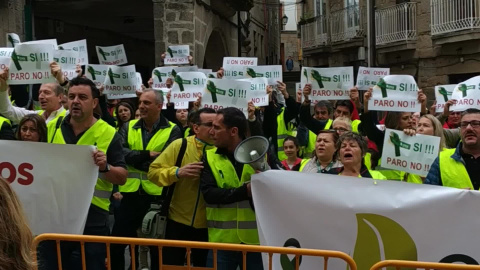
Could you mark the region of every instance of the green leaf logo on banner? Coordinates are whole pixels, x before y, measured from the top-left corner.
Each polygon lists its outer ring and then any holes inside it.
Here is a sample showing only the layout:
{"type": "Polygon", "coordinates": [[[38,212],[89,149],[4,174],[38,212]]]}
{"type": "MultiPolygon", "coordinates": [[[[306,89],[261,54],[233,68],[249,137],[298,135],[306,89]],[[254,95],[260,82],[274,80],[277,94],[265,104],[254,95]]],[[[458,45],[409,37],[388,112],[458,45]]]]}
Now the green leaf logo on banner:
{"type": "Polygon", "coordinates": [[[177,74],[175,70],[173,68],[171,73],[174,78],[178,75],[177,74]]]}
{"type": "Polygon", "coordinates": [[[390,135],[390,140],[393,144],[395,148],[395,156],[398,157],[401,155],[400,148],[403,148],[409,150],[411,147],[411,145],[407,143],[401,141],[399,135],[396,133],[392,131],[390,135]]]}
{"type": "Polygon", "coordinates": [[[439,90],[439,95],[440,93],[443,97],[445,102],[448,102],[448,93],[444,87],[440,87],[439,90]]]}
{"type": "Polygon", "coordinates": [[[308,75],[308,72],[306,68],[305,67],[303,74],[306,78],[308,84],[309,79],[308,81],[309,78],[308,75]]]}
{"type": "Polygon", "coordinates": [[[115,82],[114,78],[120,78],[120,75],[118,74],[113,73],[112,69],[110,68],[108,71],[108,76],[111,84],[115,84],[115,82]]]}
{"type": "Polygon", "coordinates": [[[251,77],[251,78],[264,77],[264,74],[258,73],[256,73],[254,69],[250,68],[247,68],[247,75],[251,77]]]}
{"type": "Polygon", "coordinates": [[[15,39],[10,35],[8,35],[8,40],[11,44],[12,47],[15,47],[15,44],[20,43],[20,41],[16,39],[15,39]]]}
{"type": "Polygon", "coordinates": [[[28,61],[28,60],[27,56],[18,55],[14,49],[11,56],[11,59],[14,63],[15,66],[18,71],[22,70],[22,66],[20,64],[21,61],[28,61]]]}
{"type": "Polygon", "coordinates": [[[465,98],[467,95],[467,90],[470,90],[475,89],[475,85],[471,85],[467,86],[466,84],[460,84],[459,87],[459,91],[463,92],[462,93],[462,97],[465,98]]]}
{"type": "Polygon", "coordinates": [[[96,80],[96,75],[101,75],[101,72],[95,70],[92,66],[88,66],[87,71],[87,72],[91,74],[92,80],[96,80]]]}
{"type": "Polygon", "coordinates": [[[154,70],[154,75],[158,78],[159,82],[162,82],[162,75],[165,76],[167,75],[165,74],[163,74],[157,70],[154,70]]]}
{"type": "Polygon", "coordinates": [[[99,52],[102,56],[105,62],[107,60],[106,57],[107,56],[111,55],[110,54],[103,51],[102,48],[99,48],[99,52]]]}
{"type": "Polygon", "coordinates": [[[224,95],[226,94],[226,90],[218,89],[214,83],[215,82],[209,81],[208,80],[207,86],[207,90],[211,93],[212,97],[212,102],[214,103],[218,103],[217,94],[224,95]]]}
{"type": "Polygon", "coordinates": [[[210,74],[209,73],[208,78],[211,78],[215,79],[215,76],[212,74],[210,74]]]}
{"type": "Polygon", "coordinates": [[[394,221],[384,216],[373,214],[356,214],[358,227],[357,238],[354,251],[353,258],[357,264],[358,269],[370,269],[376,263],[382,260],[402,260],[417,261],[417,253],[416,244],[406,230],[400,225],[394,221]]]}
{"type": "Polygon", "coordinates": [[[379,83],[378,81],[377,85],[381,90],[382,94],[382,98],[384,98],[388,97],[387,90],[387,85],[385,81],[384,82],[383,78],[380,78],[379,83]]]}
{"type": "Polygon", "coordinates": [[[322,80],[324,78],[326,77],[322,77],[318,71],[314,70],[312,70],[311,73],[313,79],[316,80],[320,88],[324,88],[324,87],[322,80]]]}
{"type": "Polygon", "coordinates": [[[189,80],[184,80],[178,75],[176,75],[174,81],[179,85],[181,93],[182,92],[186,89],[184,89],[184,84],[191,84],[191,81],[189,80]]]}
{"type": "Polygon", "coordinates": [[[169,47],[168,47],[167,51],[169,54],[172,59],[173,57],[173,53],[174,53],[172,49],[169,47]]]}

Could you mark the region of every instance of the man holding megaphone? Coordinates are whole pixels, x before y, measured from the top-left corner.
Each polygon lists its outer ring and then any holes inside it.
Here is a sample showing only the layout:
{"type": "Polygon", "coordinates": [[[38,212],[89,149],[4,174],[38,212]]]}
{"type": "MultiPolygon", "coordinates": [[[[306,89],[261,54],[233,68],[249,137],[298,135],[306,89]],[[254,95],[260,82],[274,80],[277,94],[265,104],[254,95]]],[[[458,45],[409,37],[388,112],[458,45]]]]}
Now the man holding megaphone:
{"type": "MultiPolygon", "coordinates": [[[[236,108],[228,107],[218,111],[210,133],[217,148],[207,150],[203,158],[204,167],[202,171],[200,187],[207,205],[207,224],[210,243],[211,242],[259,245],[259,241],[255,213],[252,209],[251,198],[252,198],[250,178],[257,170],[266,170],[268,165],[258,161],[264,160],[268,147],[268,141],[261,137],[253,137],[247,140],[248,122],[243,112],[236,108]],[[250,139],[259,140],[249,144],[250,139]],[[251,164],[247,164],[249,155],[251,164]]],[[[237,269],[238,266],[242,267],[242,252],[226,251],[219,250],[217,254],[217,263],[218,269],[223,270],[237,269]]],[[[247,253],[247,267],[248,270],[263,269],[261,253],[247,253]]],[[[208,256],[207,267],[213,267],[213,255],[211,250],[208,256]]]]}

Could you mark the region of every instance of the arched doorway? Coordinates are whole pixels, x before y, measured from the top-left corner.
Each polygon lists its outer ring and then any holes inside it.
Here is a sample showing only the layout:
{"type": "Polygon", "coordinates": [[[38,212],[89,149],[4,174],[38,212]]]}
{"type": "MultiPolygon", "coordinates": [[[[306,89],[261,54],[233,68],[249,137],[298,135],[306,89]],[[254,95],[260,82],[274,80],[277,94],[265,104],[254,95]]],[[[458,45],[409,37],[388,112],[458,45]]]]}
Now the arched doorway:
{"type": "Polygon", "coordinates": [[[217,30],[213,30],[208,40],[204,57],[203,68],[210,69],[217,71],[223,64],[223,59],[227,54],[225,47],[224,39],[223,38],[221,32],[217,30]]]}

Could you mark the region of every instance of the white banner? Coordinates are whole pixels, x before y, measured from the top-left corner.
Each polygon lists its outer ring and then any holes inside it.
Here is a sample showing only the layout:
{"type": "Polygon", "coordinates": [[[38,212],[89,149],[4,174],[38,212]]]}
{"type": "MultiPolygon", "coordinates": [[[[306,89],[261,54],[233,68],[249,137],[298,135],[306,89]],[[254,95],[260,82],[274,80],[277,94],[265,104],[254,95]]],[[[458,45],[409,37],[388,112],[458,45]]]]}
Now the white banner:
{"type": "Polygon", "coordinates": [[[174,103],[181,102],[185,102],[196,101],[202,94],[206,86],[207,79],[204,73],[198,72],[179,72],[175,77],[173,86],[171,90],[171,96],[170,101],[174,103]]]}
{"type": "Polygon", "coordinates": [[[386,111],[409,112],[420,112],[421,108],[421,105],[418,101],[418,87],[413,76],[407,75],[389,75],[380,80],[378,84],[373,87],[372,97],[369,101],[368,105],[368,109],[374,111],[386,111]]]}
{"type": "MultiPolygon", "coordinates": [[[[413,184],[396,181],[379,181],[370,179],[329,175],[310,174],[285,171],[272,170],[252,176],[252,190],[259,234],[261,244],[267,246],[285,246],[301,248],[341,251],[352,256],[357,265],[357,269],[365,270],[381,260],[406,260],[436,262],[444,261],[461,263],[469,260],[478,265],[480,258],[476,248],[480,239],[473,231],[480,226],[480,208],[480,192],[426,185],[413,184]]],[[[299,269],[324,269],[324,259],[316,257],[303,256],[299,269]]],[[[273,255],[273,270],[292,269],[291,259],[277,255],[273,255]]],[[[343,261],[335,259],[328,259],[328,269],[348,269],[343,261]]],[[[268,263],[268,257],[264,258],[264,263],[268,263]]]]}
{"type": "Polygon", "coordinates": [[[203,73],[208,77],[209,74],[212,73],[212,69],[198,69],[198,72],[202,72],[203,73]]]}
{"type": "Polygon", "coordinates": [[[135,94],[138,86],[135,65],[130,65],[128,66],[109,66],[107,72],[104,83],[105,88],[103,93],[108,94],[110,99],[113,99],[113,95],[135,94]]]}
{"type": "Polygon", "coordinates": [[[359,90],[369,90],[370,87],[374,87],[378,82],[380,79],[388,75],[390,75],[390,68],[377,68],[359,67],[359,69],[357,77],[357,86],[359,90]]]}
{"type": "Polygon", "coordinates": [[[47,39],[43,40],[39,40],[24,42],[20,44],[37,44],[50,45],[54,47],[54,50],[56,50],[58,49],[57,40],[55,39],[47,39]]]}
{"type": "Polygon", "coordinates": [[[266,77],[257,77],[259,78],[243,79],[239,79],[239,81],[243,81],[250,82],[250,87],[248,92],[247,93],[247,99],[252,101],[253,102],[255,106],[268,106],[269,102],[269,98],[266,89],[267,91],[267,86],[269,85],[268,80],[266,77]]]}
{"type": "Polygon", "coordinates": [[[480,76],[476,76],[465,81],[457,85],[454,89],[451,98],[457,100],[456,104],[450,107],[452,111],[463,111],[470,108],[480,108],[480,94],[478,90],[480,89],[480,76]]]}
{"type": "Polygon", "coordinates": [[[76,77],[77,76],[76,69],[77,64],[79,59],[79,53],[75,51],[60,50],[56,50],[55,52],[54,50],[54,61],[58,63],[60,66],[64,74],[68,79],[72,79],[76,77]]]}
{"type": "Polygon", "coordinates": [[[223,79],[208,79],[206,87],[202,95],[202,107],[209,107],[217,110],[221,109],[225,107],[235,107],[247,114],[248,102],[247,92],[249,91],[250,87],[250,82],[241,81],[237,80],[223,79]]]}
{"type": "Polygon", "coordinates": [[[0,48],[0,57],[8,57],[10,58],[12,54],[14,49],[12,48],[8,48],[2,47],[4,48],[0,48]]]}
{"type": "MultiPolygon", "coordinates": [[[[117,93],[113,94],[109,93],[111,94],[106,94],[107,99],[120,99],[135,98],[137,97],[136,93],[117,93]]],[[[138,72],[136,72],[136,89],[139,91],[143,90],[142,89],[142,83],[143,85],[141,74],[138,72]]]]}
{"type": "Polygon", "coordinates": [[[87,42],[85,38],[84,40],[75,41],[62,44],[58,46],[59,50],[70,50],[75,51],[79,53],[79,59],[78,64],[81,65],[86,65],[89,63],[88,56],[87,42]]]}
{"type": "Polygon", "coordinates": [[[436,107],[436,113],[443,113],[445,105],[446,102],[451,99],[452,95],[453,92],[456,86],[455,84],[450,84],[452,85],[441,85],[435,86],[436,107]]]}
{"type": "Polygon", "coordinates": [[[94,150],[94,146],[62,145],[14,141],[0,141],[0,152],[13,154],[5,154],[0,157],[0,174],[9,182],[19,197],[33,234],[38,235],[44,233],[55,233],[82,234],[93,194],[98,174],[98,168],[93,161],[92,154],[94,150]],[[47,152],[49,158],[44,158],[47,152]]]}
{"type": "Polygon", "coordinates": [[[96,46],[97,54],[99,61],[100,64],[107,65],[121,65],[126,64],[128,63],[126,54],[123,43],[119,45],[112,46],[106,47],[96,46]]]}
{"type": "Polygon", "coordinates": [[[103,84],[106,78],[108,69],[109,66],[105,65],[101,65],[89,64],[85,66],[85,76],[96,84],[97,87],[101,87],[103,84]]]}
{"type": "Polygon", "coordinates": [[[189,62],[188,58],[190,55],[190,50],[189,45],[179,45],[175,46],[168,46],[166,56],[164,60],[165,65],[174,65],[189,64],[189,62]]]}
{"type": "Polygon", "coordinates": [[[6,46],[10,48],[14,48],[16,44],[20,44],[21,42],[21,40],[18,34],[14,33],[7,33],[6,36],[7,42],[6,46]]]}
{"type": "MultiPolygon", "coordinates": [[[[167,88],[164,88],[160,89],[153,89],[157,91],[162,91],[164,97],[164,101],[163,105],[162,110],[166,110],[167,108],[168,101],[167,99],[167,95],[170,91],[171,90],[167,88]]],[[[189,107],[189,102],[176,102],[172,104],[174,104],[174,108],[177,109],[188,109],[189,107]]]]}
{"type": "Polygon", "coordinates": [[[251,78],[255,78],[264,77],[268,79],[268,84],[271,85],[277,85],[279,80],[283,82],[283,75],[282,66],[280,65],[268,65],[266,66],[258,66],[244,67],[244,73],[247,77],[251,78]]]}
{"type": "Polygon", "coordinates": [[[9,75],[8,84],[12,85],[23,84],[33,84],[50,83],[55,82],[55,78],[51,74],[50,64],[53,60],[54,52],[54,47],[49,44],[28,44],[22,43],[17,45],[11,57],[11,61],[9,69],[9,75]]]}
{"type": "Polygon", "coordinates": [[[312,92],[310,95],[311,100],[349,100],[349,91],[354,85],[353,67],[318,68],[313,68],[303,67],[301,73],[301,84],[303,88],[307,84],[312,84],[312,92]]]}
{"type": "Polygon", "coordinates": [[[244,72],[245,67],[253,66],[257,66],[258,62],[258,58],[238,57],[224,57],[223,60],[224,78],[227,79],[238,79],[247,78],[245,71],[244,72]]]}
{"type": "Polygon", "coordinates": [[[9,57],[0,57],[0,71],[2,71],[8,68],[10,64],[11,58],[9,57]]]}
{"type": "Polygon", "coordinates": [[[207,75],[207,78],[216,79],[218,78],[218,73],[216,72],[211,72],[205,75],[207,75]]]}
{"type": "Polygon", "coordinates": [[[402,131],[398,131],[390,129],[386,129],[382,156],[381,161],[382,167],[390,169],[402,171],[426,177],[433,162],[438,157],[439,151],[440,137],[428,136],[418,134],[415,136],[408,136],[402,131]]]}
{"type": "Polygon", "coordinates": [[[171,67],[156,67],[152,72],[153,83],[152,88],[156,90],[159,90],[167,88],[167,84],[166,83],[168,78],[172,78],[173,80],[172,72],[173,68],[171,67]]]}

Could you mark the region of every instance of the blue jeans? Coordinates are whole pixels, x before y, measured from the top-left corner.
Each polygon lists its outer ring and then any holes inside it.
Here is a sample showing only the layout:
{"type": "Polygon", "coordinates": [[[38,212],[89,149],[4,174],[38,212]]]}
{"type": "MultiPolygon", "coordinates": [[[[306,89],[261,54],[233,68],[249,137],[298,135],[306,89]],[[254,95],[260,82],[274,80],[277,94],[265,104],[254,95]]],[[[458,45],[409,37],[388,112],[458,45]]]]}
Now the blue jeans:
{"type": "MultiPolygon", "coordinates": [[[[243,257],[242,252],[236,251],[229,251],[217,250],[217,270],[237,270],[237,267],[240,267],[241,270],[243,266],[243,257]]],[[[263,266],[261,253],[247,253],[247,263],[246,270],[263,270],[263,266]]],[[[207,261],[207,267],[213,267],[213,252],[211,249],[208,254],[207,261]]]]}

